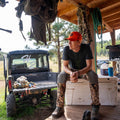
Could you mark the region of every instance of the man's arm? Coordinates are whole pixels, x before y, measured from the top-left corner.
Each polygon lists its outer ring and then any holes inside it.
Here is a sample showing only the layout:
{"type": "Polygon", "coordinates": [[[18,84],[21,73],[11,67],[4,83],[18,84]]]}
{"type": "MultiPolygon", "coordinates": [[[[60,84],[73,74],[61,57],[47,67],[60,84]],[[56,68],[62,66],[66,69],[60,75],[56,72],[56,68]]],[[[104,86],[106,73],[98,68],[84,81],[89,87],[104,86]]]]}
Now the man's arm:
{"type": "Polygon", "coordinates": [[[63,60],[63,68],[66,73],[71,74],[72,74],[72,72],[68,66],[69,65],[69,61],[67,60],[63,60]]]}
{"type": "Polygon", "coordinates": [[[87,59],[86,62],[86,67],[78,71],[80,75],[82,75],[86,73],[90,70],[92,69],[92,59],[87,59]]]}
{"type": "Polygon", "coordinates": [[[78,71],[74,72],[73,73],[69,67],[68,68],[69,62],[70,61],[64,60],[63,61],[63,68],[66,73],[70,74],[70,81],[73,82],[77,82],[78,80],[78,71]]]}

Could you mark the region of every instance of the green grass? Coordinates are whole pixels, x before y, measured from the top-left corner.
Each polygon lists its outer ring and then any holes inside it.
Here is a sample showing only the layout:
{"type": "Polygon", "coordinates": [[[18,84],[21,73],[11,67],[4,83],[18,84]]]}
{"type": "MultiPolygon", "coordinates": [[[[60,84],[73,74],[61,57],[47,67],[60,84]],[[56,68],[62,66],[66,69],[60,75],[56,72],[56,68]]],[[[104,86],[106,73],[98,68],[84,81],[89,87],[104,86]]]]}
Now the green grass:
{"type": "Polygon", "coordinates": [[[4,100],[4,87],[1,87],[0,90],[0,120],[13,120],[11,118],[7,118],[6,111],[6,102],[4,100]]]}

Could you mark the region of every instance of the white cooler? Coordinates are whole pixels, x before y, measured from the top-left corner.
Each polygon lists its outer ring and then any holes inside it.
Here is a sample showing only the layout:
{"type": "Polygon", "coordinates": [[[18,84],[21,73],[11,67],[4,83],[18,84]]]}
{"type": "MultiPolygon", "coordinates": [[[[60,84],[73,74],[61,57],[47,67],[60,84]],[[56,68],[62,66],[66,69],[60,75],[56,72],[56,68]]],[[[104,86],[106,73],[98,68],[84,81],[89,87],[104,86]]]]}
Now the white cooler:
{"type": "MultiPolygon", "coordinates": [[[[91,94],[90,90],[89,83],[88,81],[83,79],[79,79],[77,83],[72,83],[69,81],[67,81],[66,85],[65,102],[66,105],[91,105],[92,101],[91,100],[91,94]]],[[[115,77],[103,76],[99,76],[99,93],[100,101],[101,105],[109,105],[113,106],[117,105],[117,94],[118,90],[117,86],[118,86],[117,82],[117,78],[115,77]]]]}

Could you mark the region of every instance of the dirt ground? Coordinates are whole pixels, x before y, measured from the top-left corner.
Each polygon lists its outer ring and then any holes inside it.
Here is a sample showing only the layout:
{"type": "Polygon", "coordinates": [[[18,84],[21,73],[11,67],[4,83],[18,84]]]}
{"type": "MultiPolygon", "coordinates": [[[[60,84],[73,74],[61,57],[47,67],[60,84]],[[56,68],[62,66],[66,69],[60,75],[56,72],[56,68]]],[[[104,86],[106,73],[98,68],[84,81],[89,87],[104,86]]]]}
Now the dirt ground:
{"type": "Polygon", "coordinates": [[[36,109],[33,115],[27,116],[25,116],[21,118],[15,119],[18,120],[45,120],[52,114],[53,110],[47,107],[45,107],[41,109],[41,108],[36,109]]]}

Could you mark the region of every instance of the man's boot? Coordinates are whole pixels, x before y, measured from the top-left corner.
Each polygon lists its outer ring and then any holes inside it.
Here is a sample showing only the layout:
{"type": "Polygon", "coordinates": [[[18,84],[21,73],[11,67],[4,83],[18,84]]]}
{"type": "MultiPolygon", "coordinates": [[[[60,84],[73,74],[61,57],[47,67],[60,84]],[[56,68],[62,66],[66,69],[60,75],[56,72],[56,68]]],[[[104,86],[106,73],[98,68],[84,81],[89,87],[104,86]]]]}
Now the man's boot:
{"type": "Polygon", "coordinates": [[[61,83],[58,83],[57,94],[56,106],[57,106],[53,113],[52,114],[53,119],[54,118],[58,118],[62,116],[64,113],[64,103],[65,89],[65,84],[61,83]]]}
{"type": "Polygon", "coordinates": [[[64,108],[62,107],[56,107],[56,108],[52,114],[53,119],[54,118],[58,118],[61,117],[64,113],[64,108]]]}
{"type": "Polygon", "coordinates": [[[99,120],[99,105],[92,105],[91,120],[99,120]]]}

